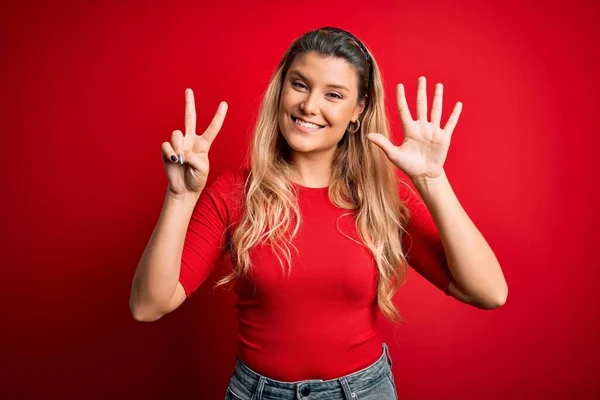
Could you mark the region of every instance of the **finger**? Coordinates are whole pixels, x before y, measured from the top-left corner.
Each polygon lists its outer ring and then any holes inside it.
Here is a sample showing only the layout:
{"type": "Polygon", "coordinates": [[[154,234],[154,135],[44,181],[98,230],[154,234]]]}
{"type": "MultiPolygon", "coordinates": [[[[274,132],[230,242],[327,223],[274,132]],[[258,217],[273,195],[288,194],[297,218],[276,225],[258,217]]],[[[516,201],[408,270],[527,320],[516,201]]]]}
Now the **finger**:
{"type": "Polygon", "coordinates": [[[377,145],[386,153],[387,157],[391,160],[393,159],[393,155],[396,149],[396,145],[395,147],[388,138],[379,133],[370,133],[366,136],[369,140],[377,145]]]}
{"type": "Polygon", "coordinates": [[[427,121],[427,106],[426,83],[426,77],[422,76],[418,78],[417,99],[417,105],[416,109],[417,111],[416,116],[417,114],[417,120],[422,120],[427,121]]]}
{"type": "Polygon", "coordinates": [[[431,123],[435,126],[439,127],[441,119],[442,111],[443,87],[442,83],[437,83],[435,88],[434,99],[433,97],[431,116],[431,123]]]}
{"type": "Polygon", "coordinates": [[[223,101],[219,105],[217,111],[210,124],[202,136],[207,141],[210,146],[219,132],[221,128],[226,115],[228,108],[228,104],[223,101]]]}
{"type": "Polygon", "coordinates": [[[172,132],[171,139],[171,144],[175,152],[178,156],[179,157],[179,161],[181,164],[183,163],[182,158],[183,158],[184,146],[184,138],[183,134],[180,130],[176,130],[172,132]]]}
{"type": "Polygon", "coordinates": [[[209,169],[208,159],[206,154],[197,154],[192,151],[185,151],[185,163],[189,165],[195,169],[200,177],[206,178],[206,175],[202,172],[210,170],[209,169]]]}
{"type": "Polygon", "coordinates": [[[177,163],[178,161],[178,157],[172,146],[170,142],[167,141],[162,143],[161,148],[162,155],[164,160],[169,161],[173,163],[177,163]]]}
{"type": "Polygon", "coordinates": [[[196,116],[194,95],[192,89],[189,88],[185,90],[185,135],[191,134],[195,134],[196,130],[196,116]]]}
{"type": "Polygon", "coordinates": [[[451,115],[450,116],[448,121],[443,129],[443,130],[449,134],[453,134],[452,133],[458,121],[462,108],[462,104],[461,102],[457,102],[451,115]]]}
{"type": "Polygon", "coordinates": [[[192,150],[195,153],[208,153],[210,146],[206,140],[203,136],[198,136],[195,140],[192,150]]]}
{"type": "Polygon", "coordinates": [[[409,123],[413,121],[406,99],[405,94],[404,87],[402,83],[397,85],[396,97],[397,105],[399,114],[403,127],[409,123]]]}

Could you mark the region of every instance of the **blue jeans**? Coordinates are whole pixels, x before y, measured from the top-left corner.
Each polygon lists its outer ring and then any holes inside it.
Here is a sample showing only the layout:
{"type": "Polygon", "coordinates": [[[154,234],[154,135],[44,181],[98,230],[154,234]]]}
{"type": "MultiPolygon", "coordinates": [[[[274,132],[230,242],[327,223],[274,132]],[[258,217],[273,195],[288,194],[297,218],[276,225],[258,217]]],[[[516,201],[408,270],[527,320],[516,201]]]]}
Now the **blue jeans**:
{"type": "Polygon", "coordinates": [[[335,379],[327,380],[314,379],[292,382],[285,382],[274,380],[253,371],[237,357],[235,368],[226,391],[225,400],[377,400],[398,400],[392,370],[392,361],[387,344],[383,342],[383,352],[380,358],[373,364],[359,371],[335,379]]]}

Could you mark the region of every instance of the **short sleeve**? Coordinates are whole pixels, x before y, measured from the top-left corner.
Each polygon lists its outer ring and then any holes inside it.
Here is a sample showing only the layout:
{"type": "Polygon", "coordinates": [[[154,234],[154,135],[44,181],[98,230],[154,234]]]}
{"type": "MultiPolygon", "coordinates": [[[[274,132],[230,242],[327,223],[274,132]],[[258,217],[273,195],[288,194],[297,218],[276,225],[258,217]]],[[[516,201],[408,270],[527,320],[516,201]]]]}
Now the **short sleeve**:
{"type": "Polygon", "coordinates": [[[409,187],[405,183],[400,183],[399,187],[400,196],[409,210],[410,218],[402,238],[403,249],[407,257],[408,264],[423,277],[441,290],[447,295],[449,295],[448,290],[452,276],[448,267],[446,255],[443,247],[439,232],[428,209],[422,199],[409,187]]]}
{"type": "Polygon", "coordinates": [[[207,279],[214,270],[220,257],[226,252],[227,238],[227,227],[229,223],[232,172],[225,172],[217,177],[214,183],[204,189],[201,194],[193,211],[186,234],[183,249],[179,280],[185,290],[187,298],[207,279]]]}

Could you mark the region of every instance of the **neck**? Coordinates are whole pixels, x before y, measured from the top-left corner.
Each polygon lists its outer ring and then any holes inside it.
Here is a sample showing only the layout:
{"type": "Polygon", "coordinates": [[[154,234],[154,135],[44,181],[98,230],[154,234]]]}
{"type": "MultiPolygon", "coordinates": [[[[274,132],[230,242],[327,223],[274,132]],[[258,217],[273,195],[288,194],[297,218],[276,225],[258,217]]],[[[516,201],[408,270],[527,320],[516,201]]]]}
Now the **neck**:
{"type": "Polygon", "coordinates": [[[322,157],[307,156],[303,154],[297,154],[293,159],[291,163],[293,167],[295,174],[294,180],[300,185],[313,188],[327,187],[329,185],[332,173],[331,172],[331,161],[330,157],[322,157]]]}

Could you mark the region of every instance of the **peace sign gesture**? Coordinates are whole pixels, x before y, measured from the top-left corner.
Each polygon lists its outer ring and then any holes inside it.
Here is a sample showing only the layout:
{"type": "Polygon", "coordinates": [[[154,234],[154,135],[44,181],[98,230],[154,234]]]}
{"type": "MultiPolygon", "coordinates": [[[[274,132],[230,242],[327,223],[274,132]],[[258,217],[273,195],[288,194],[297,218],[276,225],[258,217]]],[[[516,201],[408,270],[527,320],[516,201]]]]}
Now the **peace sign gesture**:
{"type": "Polygon", "coordinates": [[[196,135],[196,115],[193,91],[186,88],[185,95],[185,137],[180,130],[173,131],[170,142],[163,142],[162,147],[162,157],[169,183],[168,188],[169,194],[179,197],[190,193],[199,194],[205,186],[208,178],[209,168],[208,152],[215,138],[221,129],[228,107],[227,102],[221,102],[211,123],[201,136],[196,135]]]}
{"type": "Polygon", "coordinates": [[[413,120],[407,105],[403,84],[401,82],[397,87],[397,105],[404,132],[404,140],[400,146],[395,146],[385,137],[378,133],[368,133],[367,138],[380,147],[385,153],[390,161],[406,173],[413,181],[423,179],[438,178],[443,172],[443,167],[448,151],[453,131],[458,121],[462,107],[462,103],[458,101],[444,128],[440,128],[440,124],[442,109],[443,85],[440,83],[436,84],[431,113],[431,122],[427,122],[427,109],[426,78],[422,76],[418,79],[417,98],[417,121],[413,120]]]}

